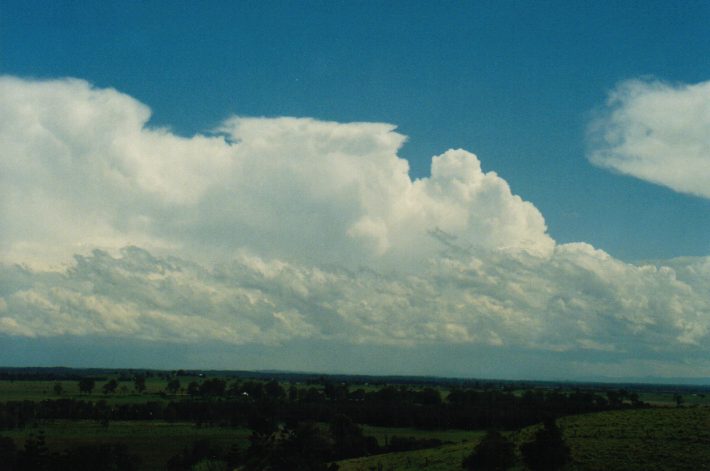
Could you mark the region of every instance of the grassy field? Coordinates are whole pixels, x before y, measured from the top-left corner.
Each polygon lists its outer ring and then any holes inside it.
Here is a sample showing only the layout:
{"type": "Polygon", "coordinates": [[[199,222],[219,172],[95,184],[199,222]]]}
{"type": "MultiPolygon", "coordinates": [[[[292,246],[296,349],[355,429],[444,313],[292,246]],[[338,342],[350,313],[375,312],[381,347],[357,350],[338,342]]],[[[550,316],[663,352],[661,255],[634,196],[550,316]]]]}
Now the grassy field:
{"type": "MultiPolygon", "coordinates": [[[[683,408],[669,407],[677,402],[671,389],[640,393],[640,400],[668,407],[615,411],[566,417],[557,421],[571,450],[572,460],[569,470],[710,470],[710,395],[700,390],[696,393],[686,391],[682,400],[683,408]]],[[[1,433],[13,438],[20,448],[30,432],[44,431],[50,451],[58,451],[86,444],[107,443],[123,444],[142,460],[142,469],[163,469],[167,460],[197,440],[206,439],[225,450],[236,444],[242,450],[248,446],[249,429],[200,427],[187,423],[171,423],[160,421],[113,421],[106,427],[94,421],[53,421],[39,423],[35,428],[1,433]]],[[[342,470],[393,470],[422,469],[437,470],[460,469],[461,462],[485,433],[481,431],[444,430],[426,430],[364,426],[364,434],[375,437],[382,447],[394,436],[441,440],[445,445],[431,449],[385,454],[340,462],[342,470]]],[[[204,377],[180,376],[182,391],[175,396],[164,395],[167,378],[156,375],[147,378],[145,392],[135,392],[133,381],[120,381],[116,393],[104,394],[101,387],[110,379],[119,379],[118,375],[104,375],[105,379],[97,381],[92,394],[80,394],[77,381],[0,380],[0,402],[19,400],[39,401],[61,397],[94,401],[104,400],[110,404],[134,403],[187,399],[184,389],[192,381],[202,382],[204,377]],[[63,392],[59,396],[54,389],[58,382],[63,392]]],[[[537,428],[529,427],[519,431],[506,434],[518,445],[532,439],[537,428]]],[[[322,385],[282,382],[283,388],[294,383],[299,390],[314,387],[321,389],[322,385]]],[[[374,391],[375,385],[351,385],[351,391],[362,387],[374,391]]],[[[523,469],[522,460],[518,455],[519,469],[523,469]]],[[[447,390],[438,388],[444,398],[447,390]]],[[[225,378],[229,384],[234,378],[225,378]]]]}
{"type": "MultiPolygon", "coordinates": [[[[0,381],[0,402],[25,400],[38,401],[49,399],[67,398],[89,400],[105,400],[110,403],[123,403],[144,402],[148,400],[167,400],[171,398],[163,396],[167,381],[159,377],[151,377],[146,379],[146,389],[141,394],[135,391],[133,381],[119,381],[116,392],[109,394],[104,394],[102,388],[108,381],[117,376],[108,376],[106,380],[96,381],[94,389],[90,394],[81,394],[78,387],[78,381],[62,380],[64,381],[8,380],[0,381]],[[62,391],[61,395],[56,394],[54,390],[55,384],[60,384],[62,391]]],[[[180,377],[181,385],[184,389],[192,381],[200,382],[201,378],[195,377],[180,377]]]]}
{"type": "Polygon", "coordinates": [[[572,452],[573,469],[588,470],[647,470],[686,470],[691,471],[710,470],[710,408],[704,407],[676,408],[615,411],[563,418],[558,421],[572,452]]]}
{"type": "Polygon", "coordinates": [[[60,452],[65,449],[83,445],[107,443],[125,445],[131,454],[139,456],[141,460],[141,469],[147,470],[164,469],[168,459],[200,439],[208,439],[214,444],[226,450],[235,444],[242,450],[248,447],[248,438],[251,432],[247,429],[235,428],[200,427],[187,423],[171,423],[159,421],[149,421],[111,422],[107,428],[94,421],[53,421],[43,423],[35,428],[29,428],[19,431],[5,431],[1,435],[13,438],[18,446],[23,446],[24,441],[31,432],[36,433],[40,430],[44,431],[48,448],[52,451],[60,452]]]}
{"type": "Polygon", "coordinates": [[[397,470],[418,470],[425,469],[429,471],[445,471],[461,469],[461,463],[465,456],[469,455],[478,440],[471,440],[466,442],[447,445],[435,448],[405,452],[391,453],[347,460],[338,462],[340,471],[361,471],[380,470],[384,471],[397,470]]]}
{"type": "MultiPolygon", "coordinates": [[[[686,407],[615,411],[566,417],[557,421],[571,450],[572,461],[568,469],[583,471],[653,471],[680,470],[695,471],[710,470],[710,407],[686,407]]],[[[474,432],[466,441],[432,449],[386,454],[348,460],[339,462],[343,471],[396,470],[445,470],[460,469],[463,458],[470,454],[483,433],[474,432]]],[[[535,426],[507,434],[517,446],[532,439],[539,426],[535,426]]],[[[518,465],[513,470],[523,470],[522,459],[518,454],[518,465]]]]}
{"type": "Polygon", "coordinates": [[[411,428],[378,427],[365,425],[363,428],[365,435],[372,436],[376,438],[381,446],[385,445],[387,440],[393,436],[408,437],[412,437],[418,439],[437,439],[443,442],[459,443],[464,442],[469,442],[473,440],[477,440],[484,435],[484,431],[457,430],[453,429],[445,430],[426,430],[411,428]]]}

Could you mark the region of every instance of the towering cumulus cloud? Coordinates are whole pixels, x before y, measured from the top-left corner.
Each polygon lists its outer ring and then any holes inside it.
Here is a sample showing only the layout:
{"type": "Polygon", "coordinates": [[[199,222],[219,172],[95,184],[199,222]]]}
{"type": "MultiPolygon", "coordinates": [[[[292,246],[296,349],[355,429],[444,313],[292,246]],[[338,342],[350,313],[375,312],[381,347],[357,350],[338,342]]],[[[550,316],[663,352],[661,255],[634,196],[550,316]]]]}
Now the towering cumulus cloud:
{"type": "Polygon", "coordinates": [[[431,178],[413,182],[408,175],[408,164],[396,155],[405,138],[390,125],[374,123],[342,124],[295,118],[260,119],[232,118],[221,126],[218,137],[181,138],[164,129],[147,129],[148,108],[115,90],[98,90],[81,81],[29,82],[8,78],[1,81],[4,209],[3,257],[27,260],[52,254],[60,260],[85,247],[114,248],[129,244],[169,249],[193,256],[210,256],[220,259],[244,248],[266,255],[307,262],[407,264],[427,259],[437,248],[427,232],[436,229],[460,238],[465,244],[488,249],[520,250],[540,254],[550,253],[554,244],[545,233],[544,219],[532,205],[511,194],[506,182],[492,173],[483,173],[475,155],[462,151],[450,151],[434,159],[431,178]]]}
{"type": "Polygon", "coordinates": [[[605,112],[591,127],[593,140],[590,160],[596,164],[685,193],[710,198],[710,111],[710,81],[692,85],[672,85],[660,82],[635,80],[621,83],[610,95],[605,112]]]}
{"type": "MultiPolygon", "coordinates": [[[[481,348],[490,356],[527,352],[527,356],[564,355],[583,372],[645,373],[663,366],[669,372],[710,372],[707,356],[710,337],[710,259],[689,259],[642,267],[621,262],[584,243],[557,245],[549,235],[539,210],[513,193],[505,181],[493,172],[484,172],[476,155],[455,149],[433,158],[430,178],[410,179],[407,162],[396,154],[406,139],[390,125],[377,123],[337,123],[295,118],[231,118],[210,134],[183,138],[166,129],[148,127],[149,108],[129,97],[111,89],[96,89],[81,80],[33,81],[7,77],[0,79],[0,171],[2,198],[0,202],[0,339],[36,339],[101,337],[190,345],[265,345],[285,360],[296,342],[319,342],[350,351],[386,348],[404,352],[423,347],[453,361],[460,347],[481,348]]],[[[476,374],[475,360],[457,373],[476,374]]],[[[416,371],[416,365],[403,365],[401,371],[416,371]]]]}

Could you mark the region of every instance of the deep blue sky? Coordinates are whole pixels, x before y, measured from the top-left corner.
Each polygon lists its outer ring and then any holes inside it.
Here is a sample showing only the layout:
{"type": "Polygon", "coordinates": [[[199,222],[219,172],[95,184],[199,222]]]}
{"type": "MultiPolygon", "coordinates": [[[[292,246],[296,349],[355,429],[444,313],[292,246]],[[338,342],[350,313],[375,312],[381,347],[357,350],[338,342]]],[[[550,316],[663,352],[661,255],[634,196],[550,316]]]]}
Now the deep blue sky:
{"type": "Polygon", "coordinates": [[[671,82],[694,83],[710,79],[710,2],[573,2],[430,2],[420,1],[356,2],[157,2],[14,2],[0,2],[0,74],[45,78],[70,76],[85,79],[100,87],[113,87],[146,103],[154,112],[152,123],[188,135],[209,130],[230,114],[250,116],[303,116],[340,121],[382,121],[396,124],[410,139],[400,153],[410,161],[412,177],[427,176],[431,156],[459,146],[478,154],[485,170],[495,170],[509,182],[514,192],[535,204],[545,216],[551,235],[559,242],[584,240],[626,261],[710,254],[710,202],[594,167],[585,158],[585,130],[593,111],[604,104],[607,92],[622,80],[648,76],[671,82]]]}

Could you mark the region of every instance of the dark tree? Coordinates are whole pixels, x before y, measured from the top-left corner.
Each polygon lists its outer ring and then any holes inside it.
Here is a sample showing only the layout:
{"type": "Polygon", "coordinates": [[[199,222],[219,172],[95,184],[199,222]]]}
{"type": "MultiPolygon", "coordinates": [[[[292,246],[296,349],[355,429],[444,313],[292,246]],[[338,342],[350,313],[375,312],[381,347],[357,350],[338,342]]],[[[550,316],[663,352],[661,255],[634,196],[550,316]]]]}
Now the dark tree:
{"type": "Polygon", "coordinates": [[[264,388],[264,392],[266,396],[272,399],[283,399],[286,393],[280,384],[276,380],[272,380],[265,384],[264,388]]]}
{"type": "Polygon", "coordinates": [[[372,437],[366,437],[363,433],[362,427],[355,423],[348,417],[342,414],[337,414],[330,423],[330,432],[334,440],[334,451],[337,459],[341,459],[367,455],[376,452],[378,447],[376,439],[372,437]]]}
{"type": "Polygon", "coordinates": [[[292,383],[289,387],[288,392],[288,400],[294,402],[298,400],[298,391],[297,387],[293,384],[292,383]]]}
{"type": "Polygon", "coordinates": [[[348,394],[348,388],[347,384],[341,383],[334,383],[326,381],[324,385],[323,391],[325,395],[329,400],[334,401],[341,401],[347,398],[348,394]]]}
{"type": "Polygon", "coordinates": [[[200,394],[200,386],[197,382],[193,381],[188,384],[187,389],[187,394],[191,396],[196,396],[200,394]]]}
{"type": "Polygon", "coordinates": [[[22,470],[46,470],[49,468],[50,460],[50,454],[45,441],[44,431],[40,430],[36,436],[31,433],[25,442],[24,448],[18,455],[18,468],[22,470]]]}
{"type": "Polygon", "coordinates": [[[474,449],[474,451],[464,460],[462,464],[465,469],[472,470],[479,470],[502,471],[508,469],[514,465],[514,445],[506,438],[496,431],[489,431],[474,449]]]}
{"type": "Polygon", "coordinates": [[[232,383],[228,385],[227,390],[227,394],[230,396],[240,396],[242,392],[241,387],[241,382],[237,379],[232,382],[232,383]]]}
{"type": "Polygon", "coordinates": [[[126,471],[132,471],[136,469],[139,462],[138,458],[129,454],[125,446],[121,445],[103,444],[94,444],[66,450],[61,454],[54,454],[51,459],[49,470],[54,471],[74,470],[111,471],[117,470],[126,471]]]}
{"type": "Polygon", "coordinates": [[[14,442],[11,438],[0,436],[0,468],[5,469],[9,471],[13,471],[17,469],[17,465],[18,453],[14,442]]]}
{"type": "Polygon", "coordinates": [[[554,420],[546,420],[544,428],[535,434],[535,439],[531,442],[526,443],[521,446],[521,450],[525,464],[533,471],[550,471],[562,469],[566,463],[570,460],[570,451],[562,436],[561,432],[554,420]]]}
{"type": "Polygon", "coordinates": [[[674,399],[677,407],[681,407],[684,401],[684,399],[682,395],[676,393],[675,395],[674,393],[674,399]]]}
{"type": "Polygon", "coordinates": [[[264,388],[262,382],[252,381],[245,381],[242,386],[242,391],[247,393],[248,397],[252,399],[257,400],[261,399],[264,395],[264,388]]]}
{"type": "Polygon", "coordinates": [[[55,382],[55,384],[53,386],[53,391],[55,395],[60,396],[63,394],[63,387],[61,382],[55,382]]]}
{"type": "Polygon", "coordinates": [[[204,396],[224,396],[226,388],[226,384],[224,380],[215,378],[205,380],[201,385],[200,384],[199,393],[204,396]]]}
{"type": "Polygon", "coordinates": [[[105,383],[102,388],[104,394],[110,394],[115,392],[118,386],[118,381],[117,383],[116,379],[111,379],[111,380],[105,383]]]}
{"type": "Polygon", "coordinates": [[[95,386],[95,381],[93,378],[89,378],[85,377],[85,378],[80,379],[78,384],[79,390],[81,393],[85,393],[90,394],[93,390],[95,386]]]}
{"type": "Polygon", "coordinates": [[[172,394],[176,394],[179,390],[181,385],[179,379],[177,378],[172,378],[167,384],[165,389],[168,393],[172,394]]]}
{"type": "Polygon", "coordinates": [[[431,387],[427,387],[420,391],[417,395],[416,401],[421,404],[428,405],[436,405],[441,404],[442,400],[439,391],[431,387]]]}
{"type": "Polygon", "coordinates": [[[198,463],[205,462],[209,462],[222,461],[222,453],[221,449],[213,444],[209,440],[204,439],[193,442],[191,448],[186,448],[180,453],[170,458],[167,464],[168,471],[185,471],[193,469],[198,463]]]}
{"type": "Polygon", "coordinates": [[[251,444],[245,455],[244,470],[249,471],[263,470],[282,471],[300,470],[305,471],[322,471],[337,470],[337,465],[328,463],[332,457],[332,440],[318,425],[311,422],[303,422],[291,427],[267,435],[255,432],[250,439],[251,444]]]}
{"type": "Polygon", "coordinates": [[[146,380],[145,376],[141,375],[137,375],[134,379],[134,388],[138,393],[142,393],[146,388],[146,380]]]}

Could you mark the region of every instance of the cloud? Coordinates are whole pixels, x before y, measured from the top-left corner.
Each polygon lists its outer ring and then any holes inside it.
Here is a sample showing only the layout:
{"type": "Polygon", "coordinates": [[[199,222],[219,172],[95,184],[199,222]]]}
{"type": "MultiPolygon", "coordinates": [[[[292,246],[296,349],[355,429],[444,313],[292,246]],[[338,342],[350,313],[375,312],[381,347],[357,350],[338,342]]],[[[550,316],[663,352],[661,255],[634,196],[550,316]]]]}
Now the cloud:
{"type": "Polygon", "coordinates": [[[589,158],[594,164],[670,188],[676,191],[710,199],[710,96],[710,81],[691,85],[683,84],[674,85],[656,81],[631,80],[621,84],[610,94],[604,114],[590,126],[591,146],[589,158]]]}
{"type": "Polygon", "coordinates": [[[329,345],[328,360],[378,350],[358,371],[377,371],[384,357],[413,362],[398,371],[415,372],[423,350],[456,366],[452,373],[469,374],[486,361],[489,374],[495,371],[496,359],[539,358],[538,367],[545,369],[545,361],[574,362],[576,372],[622,371],[628,365],[657,365],[661,357],[667,371],[686,371],[689,364],[710,372],[706,345],[710,345],[710,259],[682,259],[643,265],[626,264],[584,243],[558,245],[547,233],[544,219],[536,207],[513,193],[504,178],[482,168],[477,156],[464,150],[449,150],[433,158],[430,177],[411,180],[406,161],[396,154],[406,140],[391,124],[325,122],[307,118],[230,118],[212,132],[186,138],[148,124],[150,109],[128,96],[78,80],[31,81],[3,76],[0,87],[0,329],[4,339],[30,339],[48,345],[55,339],[106,338],[160,345],[195,345],[216,356],[210,345],[226,345],[232,348],[263,347],[275,362],[268,366],[310,369],[306,345],[329,345]],[[458,355],[475,351],[481,361],[469,367],[458,355]]]}
{"type": "MultiPolygon", "coordinates": [[[[637,266],[623,263],[585,244],[564,244],[546,259],[523,253],[447,251],[430,261],[425,271],[417,274],[390,273],[308,265],[244,253],[228,262],[209,267],[173,256],[159,258],[138,247],[123,248],[117,257],[100,250],[77,258],[64,272],[34,271],[17,266],[3,268],[5,278],[17,281],[0,292],[5,306],[0,316],[0,333],[24,337],[105,336],[161,343],[251,345],[279,347],[298,340],[324,342],[349,348],[426,348],[443,351],[466,345],[497,351],[514,350],[580,356],[593,363],[649,362],[660,357],[683,365],[688,357],[708,357],[710,340],[710,257],[674,261],[670,264],[637,266]]],[[[707,359],[700,366],[710,368],[707,359]]]]}
{"type": "Polygon", "coordinates": [[[269,256],[312,262],[352,264],[365,262],[385,266],[416,265],[439,249],[427,234],[434,227],[455,235],[472,246],[487,249],[520,250],[545,255],[555,244],[547,234],[544,219],[533,205],[512,194],[506,182],[492,172],[482,172],[477,156],[462,150],[451,150],[433,160],[431,178],[411,180],[407,162],[396,154],[405,139],[392,125],[377,123],[333,123],[304,118],[230,118],[211,136],[179,137],[167,130],[146,127],[150,114],[148,107],[112,89],[95,89],[79,79],[35,82],[9,77],[0,79],[0,145],[2,149],[2,258],[7,261],[61,261],[97,247],[112,250],[131,244],[163,252],[170,251],[218,260],[244,247],[269,256]]]}

